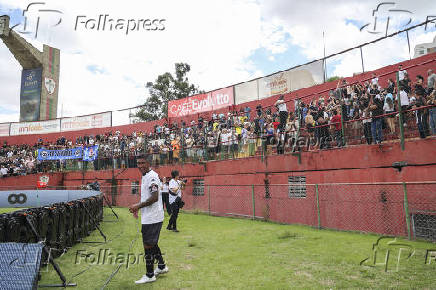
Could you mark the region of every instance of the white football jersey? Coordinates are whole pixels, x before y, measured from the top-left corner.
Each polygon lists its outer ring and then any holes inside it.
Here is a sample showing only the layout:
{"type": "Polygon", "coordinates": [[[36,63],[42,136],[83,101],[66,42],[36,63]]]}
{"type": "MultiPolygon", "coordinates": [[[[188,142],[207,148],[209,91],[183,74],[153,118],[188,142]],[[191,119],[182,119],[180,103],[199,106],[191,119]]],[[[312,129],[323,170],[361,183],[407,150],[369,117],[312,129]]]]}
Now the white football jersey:
{"type": "Polygon", "coordinates": [[[141,202],[145,202],[151,195],[151,191],[152,187],[156,187],[158,191],[158,201],[149,206],[141,208],[141,224],[152,224],[160,222],[163,222],[164,218],[164,214],[160,189],[161,184],[157,173],[152,170],[151,169],[148,173],[142,176],[141,185],[141,202]]]}
{"type": "Polygon", "coordinates": [[[180,197],[181,199],[182,193],[180,187],[180,182],[176,181],[175,179],[171,179],[169,183],[169,188],[179,188],[177,192],[177,196],[176,196],[169,194],[169,202],[171,205],[175,201],[177,197],[180,197]]]}

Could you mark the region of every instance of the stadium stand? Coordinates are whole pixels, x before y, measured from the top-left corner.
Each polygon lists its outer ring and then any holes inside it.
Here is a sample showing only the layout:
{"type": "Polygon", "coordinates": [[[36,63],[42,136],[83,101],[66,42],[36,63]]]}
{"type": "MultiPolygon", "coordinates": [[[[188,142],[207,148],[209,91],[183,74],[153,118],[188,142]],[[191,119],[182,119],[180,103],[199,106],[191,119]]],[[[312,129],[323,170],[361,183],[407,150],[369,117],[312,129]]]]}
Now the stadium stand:
{"type": "Polygon", "coordinates": [[[241,158],[266,154],[283,154],[287,152],[321,150],[348,145],[356,145],[386,142],[399,138],[400,125],[398,116],[399,110],[397,96],[399,87],[400,91],[406,138],[427,137],[436,134],[435,71],[436,52],[413,60],[400,63],[403,67],[400,73],[400,80],[397,86],[395,75],[399,68],[399,64],[386,67],[370,72],[300,90],[284,95],[284,101],[289,112],[288,117],[281,130],[278,111],[275,105],[277,97],[248,103],[198,115],[183,118],[160,120],[116,127],[48,134],[41,136],[33,135],[4,137],[0,139],[0,177],[24,175],[30,173],[90,169],[135,168],[137,155],[152,154],[155,165],[241,158]],[[62,149],[99,144],[99,156],[90,167],[87,162],[74,160],[54,161],[37,161],[37,148],[62,149]],[[306,140],[300,147],[298,140],[306,140]]]}

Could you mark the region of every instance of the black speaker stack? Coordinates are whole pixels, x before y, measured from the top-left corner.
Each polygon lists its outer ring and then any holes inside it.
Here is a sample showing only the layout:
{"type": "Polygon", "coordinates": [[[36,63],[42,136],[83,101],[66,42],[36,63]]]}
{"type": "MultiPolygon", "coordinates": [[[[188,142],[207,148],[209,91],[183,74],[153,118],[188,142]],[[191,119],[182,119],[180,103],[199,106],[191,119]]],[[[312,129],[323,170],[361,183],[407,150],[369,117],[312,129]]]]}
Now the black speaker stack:
{"type": "MultiPolygon", "coordinates": [[[[25,243],[36,243],[42,240],[52,256],[54,258],[58,257],[70,247],[79,242],[97,228],[103,217],[103,195],[99,195],[67,202],[56,203],[49,206],[25,209],[3,214],[0,214],[0,243],[8,242],[25,243]],[[39,239],[32,229],[32,225],[38,234],[39,239]]],[[[42,262],[47,264],[47,258],[43,254],[42,262]]]]}

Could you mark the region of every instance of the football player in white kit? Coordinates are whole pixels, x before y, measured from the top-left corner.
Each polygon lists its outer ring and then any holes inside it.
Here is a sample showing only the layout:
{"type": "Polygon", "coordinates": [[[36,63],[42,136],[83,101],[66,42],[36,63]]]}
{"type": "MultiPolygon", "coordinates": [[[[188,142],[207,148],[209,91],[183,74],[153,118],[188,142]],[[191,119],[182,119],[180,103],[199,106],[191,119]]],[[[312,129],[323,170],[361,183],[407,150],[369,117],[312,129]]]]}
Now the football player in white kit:
{"type": "Polygon", "coordinates": [[[146,274],[139,280],[135,281],[136,284],[141,284],[155,281],[157,275],[165,273],[169,270],[164,261],[158,243],[160,233],[164,217],[164,213],[162,205],[162,199],[160,191],[160,182],[158,174],[150,168],[151,164],[150,156],[144,158],[138,159],[138,167],[142,174],[143,174],[141,182],[141,199],[139,203],[134,204],[129,207],[129,211],[135,215],[137,215],[138,210],[141,210],[142,235],[145,254],[146,268],[146,274]],[[154,271],[154,261],[158,260],[158,266],[154,271]]]}

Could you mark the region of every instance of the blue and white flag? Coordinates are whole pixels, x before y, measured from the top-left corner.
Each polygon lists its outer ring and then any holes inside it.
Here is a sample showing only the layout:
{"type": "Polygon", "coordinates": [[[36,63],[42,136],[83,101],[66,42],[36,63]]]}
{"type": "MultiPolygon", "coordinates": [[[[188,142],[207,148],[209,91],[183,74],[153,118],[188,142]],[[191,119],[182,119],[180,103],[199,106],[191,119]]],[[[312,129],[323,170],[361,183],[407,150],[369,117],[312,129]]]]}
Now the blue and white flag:
{"type": "Polygon", "coordinates": [[[83,153],[83,161],[93,161],[97,158],[98,154],[98,145],[93,145],[95,146],[86,147],[84,148],[83,153]]]}
{"type": "Polygon", "coordinates": [[[82,149],[81,147],[77,147],[77,148],[58,150],[38,149],[38,160],[58,160],[73,159],[77,159],[82,157],[82,149]]]}

